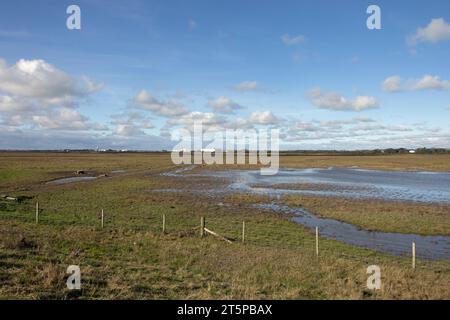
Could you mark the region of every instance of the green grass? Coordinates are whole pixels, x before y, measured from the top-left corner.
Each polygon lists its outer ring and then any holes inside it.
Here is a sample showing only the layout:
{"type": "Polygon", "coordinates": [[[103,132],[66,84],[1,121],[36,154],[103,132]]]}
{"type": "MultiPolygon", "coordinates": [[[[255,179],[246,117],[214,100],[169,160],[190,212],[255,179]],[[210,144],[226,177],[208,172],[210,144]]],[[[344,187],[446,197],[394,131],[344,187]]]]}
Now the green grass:
{"type": "Polygon", "coordinates": [[[409,299],[450,299],[450,263],[446,261],[417,261],[417,270],[411,270],[409,258],[393,257],[330,240],[320,239],[320,258],[315,257],[315,239],[311,231],[290,221],[288,217],[255,209],[249,206],[254,199],[244,195],[219,199],[227,205],[218,205],[219,200],[200,194],[156,192],[157,189],[202,187],[208,190],[208,180],[185,180],[162,176],[158,173],[173,167],[166,155],[109,155],[68,155],[24,156],[23,160],[17,155],[0,159],[3,167],[30,170],[29,180],[16,185],[8,183],[0,186],[5,193],[30,197],[21,203],[0,201],[0,298],[41,299],[214,299],[409,299]],[[99,171],[119,168],[129,170],[120,175],[91,182],[60,186],[49,186],[42,183],[56,176],[65,176],[81,167],[99,171]],[[66,269],[71,264],[80,265],[82,274],[82,292],[77,292],[65,289],[66,269]],[[375,292],[366,289],[366,268],[373,264],[380,265],[382,272],[382,290],[375,292]],[[199,238],[200,216],[206,217],[207,227],[234,240],[232,245],[210,236],[199,238]],[[41,206],[40,223],[36,226],[34,213],[36,200],[41,206]],[[246,244],[240,242],[242,221],[246,221],[246,244]],[[166,214],[167,234],[161,232],[162,214],[166,214]],[[100,228],[100,209],[105,211],[105,229],[100,228]]]}

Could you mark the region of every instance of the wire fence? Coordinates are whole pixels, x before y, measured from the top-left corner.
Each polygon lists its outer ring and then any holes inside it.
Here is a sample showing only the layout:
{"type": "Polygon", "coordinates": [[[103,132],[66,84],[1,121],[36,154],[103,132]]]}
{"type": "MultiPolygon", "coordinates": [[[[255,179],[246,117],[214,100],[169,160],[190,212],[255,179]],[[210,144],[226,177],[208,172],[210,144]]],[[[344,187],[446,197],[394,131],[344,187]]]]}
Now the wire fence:
{"type": "Polygon", "coordinates": [[[40,225],[68,226],[73,225],[92,227],[97,230],[116,228],[125,228],[140,232],[150,232],[163,235],[176,235],[183,234],[198,238],[213,237],[227,245],[252,245],[250,246],[296,249],[310,255],[315,255],[319,258],[324,257],[332,257],[348,259],[363,263],[376,263],[390,257],[389,261],[407,268],[431,268],[436,269],[437,264],[433,260],[443,260],[443,268],[449,269],[450,249],[450,242],[447,237],[432,237],[408,236],[401,238],[387,236],[396,234],[383,233],[386,237],[376,236],[369,238],[358,233],[348,235],[348,241],[340,241],[340,237],[332,234],[325,227],[308,225],[310,233],[298,232],[299,236],[295,237],[295,231],[298,226],[293,224],[288,227],[284,223],[274,224],[266,224],[260,221],[246,220],[228,217],[225,223],[221,217],[210,216],[206,217],[201,212],[191,215],[172,214],[161,209],[147,210],[131,210],[122,214],[110,209],[81,209],[77,207],[69,208],[63,205],[57,205],[49,203],[34,203],[29,202],[21,205],[19,211],[2,212],[2,218],[40,225]],[[431,243],[435,243],[434,247],[424,245],[423,239],[431,243]]]}

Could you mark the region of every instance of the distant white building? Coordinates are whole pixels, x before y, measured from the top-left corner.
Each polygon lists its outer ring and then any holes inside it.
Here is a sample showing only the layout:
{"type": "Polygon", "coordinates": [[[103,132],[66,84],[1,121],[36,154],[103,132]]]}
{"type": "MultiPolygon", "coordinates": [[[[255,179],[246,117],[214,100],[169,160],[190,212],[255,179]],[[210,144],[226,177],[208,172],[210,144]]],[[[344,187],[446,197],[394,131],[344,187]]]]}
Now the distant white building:
{"type": "Polygon", "coordinates": [[[417,152],[414,150],[409,150],[410,155],[411,154],[415,154],[417,152]]]}

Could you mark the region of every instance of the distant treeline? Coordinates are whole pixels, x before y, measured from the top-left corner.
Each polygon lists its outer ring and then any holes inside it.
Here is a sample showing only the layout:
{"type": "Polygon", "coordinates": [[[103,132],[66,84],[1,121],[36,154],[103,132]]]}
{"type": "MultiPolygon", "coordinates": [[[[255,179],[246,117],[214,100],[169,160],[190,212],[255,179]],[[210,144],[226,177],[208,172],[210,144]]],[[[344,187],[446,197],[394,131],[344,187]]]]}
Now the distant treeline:
{"type": "Polygon", "coordinates": [[[394,154],[450,154],[450,149],[440,148],[421,148],[417,149],[397,148],[390,148],[386,149],[360,150],[323,150],[297,150],[281,151],[280,154],[288,155],[293,154],[328,154],[351,155],[371,155],[394,154]]]}

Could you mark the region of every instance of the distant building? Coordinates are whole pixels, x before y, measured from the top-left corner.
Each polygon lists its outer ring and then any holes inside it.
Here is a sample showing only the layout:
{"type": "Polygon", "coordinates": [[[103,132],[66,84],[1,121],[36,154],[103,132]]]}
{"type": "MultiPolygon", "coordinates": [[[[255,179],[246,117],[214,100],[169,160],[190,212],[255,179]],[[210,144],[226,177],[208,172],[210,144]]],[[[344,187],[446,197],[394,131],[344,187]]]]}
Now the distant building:
{"type": "Polygon", "coordinates": [[[410,155],[411,154],[415,154],[417,152],[414,150],[409,150],[410,155]]]}

